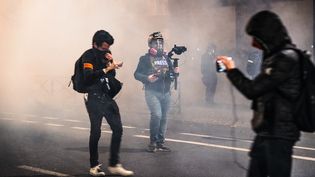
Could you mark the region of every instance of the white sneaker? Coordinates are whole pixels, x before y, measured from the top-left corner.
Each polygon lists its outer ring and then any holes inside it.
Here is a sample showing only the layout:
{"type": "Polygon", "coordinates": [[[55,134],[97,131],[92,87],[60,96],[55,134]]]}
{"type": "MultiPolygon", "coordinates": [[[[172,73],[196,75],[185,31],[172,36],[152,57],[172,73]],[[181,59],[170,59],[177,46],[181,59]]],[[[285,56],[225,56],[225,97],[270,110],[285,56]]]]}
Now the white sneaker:
{"type": "Polygon", "coordinates": [[[127,170],[123,168],[121,164],[118,164],[114,167],[110,167],[109,165],[108,169],[111,174],[119,175],[124,176],[130,176],[134,175],[134,172],[132,171],[127,170]]]}
{"type": "Polygon", "coordinates": [[[105,176],[105,171],[104,173],[100,167],[101,167],[101,164],[98,165],[92,168],[91,167],[89,173],[90,171],[90,175],[95,176],[105,176]]]}

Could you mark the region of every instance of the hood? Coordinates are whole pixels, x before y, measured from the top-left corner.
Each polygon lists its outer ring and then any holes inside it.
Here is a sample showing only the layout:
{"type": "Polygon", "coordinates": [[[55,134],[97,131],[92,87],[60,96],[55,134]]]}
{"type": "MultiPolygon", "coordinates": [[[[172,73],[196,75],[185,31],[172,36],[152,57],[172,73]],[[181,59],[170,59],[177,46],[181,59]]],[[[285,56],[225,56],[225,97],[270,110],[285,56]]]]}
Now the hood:
{"type": "Polygon", "coordinates": [[[280,19],[278,15],[270,11],[263,11],[259,12],[253,16],[251,18],[247,24],[246,29],[246,33],[251,36],[255,38],[257,42],[261,44],[265,53],[271,53],[284,46],[287,44],[291,44],[292,43],[286,28],[285,27],[280,19]]]}

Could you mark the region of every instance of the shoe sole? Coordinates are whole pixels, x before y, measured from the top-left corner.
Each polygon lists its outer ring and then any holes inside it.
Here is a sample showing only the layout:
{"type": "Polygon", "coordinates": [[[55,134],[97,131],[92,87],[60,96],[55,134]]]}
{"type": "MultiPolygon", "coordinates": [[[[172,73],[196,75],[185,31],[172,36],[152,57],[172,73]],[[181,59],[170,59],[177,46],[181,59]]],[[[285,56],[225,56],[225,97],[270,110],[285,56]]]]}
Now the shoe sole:
{"type": "Polygon", "coordinates": [[[106,176],[106,174],[102,175],[96,175],[89,173],[89,175],[97,177],[106,176]]]}
{"type": "Polygon", "coordinates": [[[133,176],[135,174],[133,173],[129,175],[123,175],[119,173],[116,172],[112,173],[109,169],[110,174],[113,175],[126,176],[133,176]]]}

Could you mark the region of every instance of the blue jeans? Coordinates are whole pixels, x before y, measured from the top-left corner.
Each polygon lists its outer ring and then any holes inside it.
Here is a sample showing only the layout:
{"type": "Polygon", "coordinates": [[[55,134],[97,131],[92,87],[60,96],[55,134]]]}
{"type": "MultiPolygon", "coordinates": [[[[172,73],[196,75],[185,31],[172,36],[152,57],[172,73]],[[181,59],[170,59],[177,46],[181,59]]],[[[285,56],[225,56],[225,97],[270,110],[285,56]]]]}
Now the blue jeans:
{"type": "Polygon", "coordinates": [[[145,90],[145,96],[146,102],[150,111],[151,116],[150,123],[150,144],[163,144],[165,140],[165,136],[167,127],[167,113],[169,109],[170,103],[170,92],[162,93],[156,91],[150,90],[145,90]]]}

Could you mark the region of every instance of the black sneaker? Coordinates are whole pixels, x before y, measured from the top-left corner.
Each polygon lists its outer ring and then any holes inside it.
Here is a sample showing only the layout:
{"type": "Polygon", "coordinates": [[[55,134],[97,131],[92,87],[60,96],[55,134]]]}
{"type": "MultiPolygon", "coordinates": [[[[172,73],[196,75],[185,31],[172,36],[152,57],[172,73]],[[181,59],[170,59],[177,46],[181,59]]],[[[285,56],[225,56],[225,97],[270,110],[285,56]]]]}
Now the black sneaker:
{"type": "Polygon", "coordinates": [[[153,144],[149,144],[146,150],[148,152],[155,153],[157,150],[156,146],[153,144]]]}
{"type": "Polygon", "coordinates": [[[171,150],[168,146],[167,148],[164,144],[157,144],[157,148],[156,146],[157,151],[162,152],[171,152],[171,150]]]}

